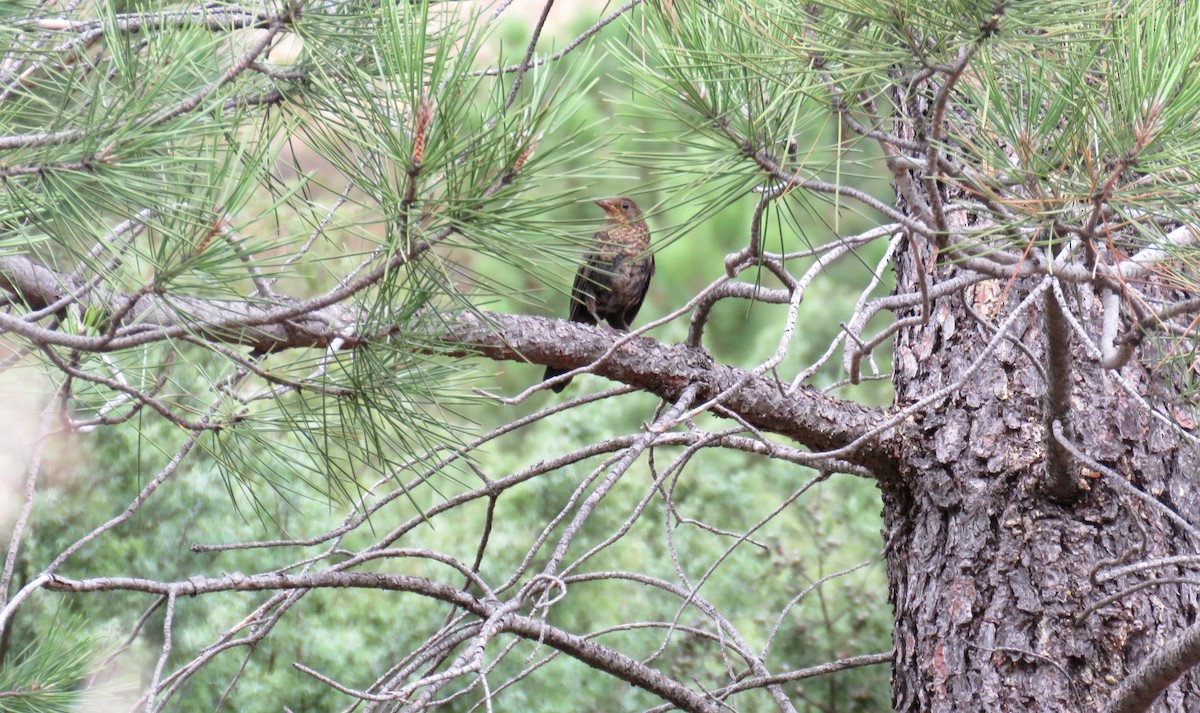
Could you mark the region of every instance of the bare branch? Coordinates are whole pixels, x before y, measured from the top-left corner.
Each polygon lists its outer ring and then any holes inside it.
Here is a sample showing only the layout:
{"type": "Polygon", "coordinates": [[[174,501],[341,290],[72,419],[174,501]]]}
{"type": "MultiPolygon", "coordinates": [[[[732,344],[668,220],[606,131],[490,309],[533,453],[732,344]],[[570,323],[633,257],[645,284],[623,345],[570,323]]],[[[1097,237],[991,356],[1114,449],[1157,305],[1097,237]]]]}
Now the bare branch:
{"type": "Polygon", "coordinates": [[[1186,671],[1200,663],[1200,624],[1194,624],[1172,640],[1156,648],[1121,682],[1104,708],[1102,713],[1138,713],[1148,710],[1160,694],[1186,671]]]}
{"type": "MultiPolygon", "coordinates": [[[[306,0],[296,0],[295,2],[270,19],[265,33],[219,77],[194,94],[171,107],[167,107],[155,115],[140,118],[121,128],[127,130],[144,129],[164,123],[198,108],[206,98],[218,89],[232,82],[245,71],[273,42],[275,38],[300,10],[306,0]]],[[[98,131],[110,128],[101,126],[59,130],[32,134],[0,136],[0,150],[79,142],[98,131]]],[[[98,153],[102,155],[106,152],[102,150],[98,153]]]]}
{"type": "Polygon", "coordinates": [[[1086,454],[1075,444],[1066,438],[1058,421],[1052,424],[1052,431],[1054,438],[1076,458],[1089,467],[1106,476],[1106,482],[1140,500],[1152,508],[1158,510],[1190,536],[1193,542],[1200,543],[1200,529],[1158,499],[1136,487],[1126,478],[1116,471],[1100,463],[1086,454]]]}
{"type": "Polygon", "coordinates": [[[1043,407],[1043,421],[1045,426],[1047,455],[1046,463],[1048,492],[1056,499],[1066,501],[1078,496],[1081,491],[1078,474],[1074,468],[1070,454],[1051,433],[1053,427],[1060,427],[1065,434],[1071,429],[1071,399],[1073,383],[1070,329],[1063,314],[1066,307],[1062,293],[1055,282],[1055,289],[1046,292],[1043,307],[1043,323],[1046,342],[1046,366],[1047,392],[1043,407]]]}
{"type": "MultiPolygon", "coordinates": [[[[356,588],[415,593],[456,605],[486,620],[502,607],[499,602],[480,600],[458,589],[423,578],[406,575],[330,571],[308,575],[263,574],[252,576],[229,574],[219,578],[195,577],[185,581],[169,583],[143,579],[118,577],[75,580],[52,575],[44,586],[51,591],[78,593],[114,591],[134,591],[172,596],[194,596],[211,593],[240,591],[244,592],[326,588],[356,588]]],[[[705,696],[688,689],[660,673],[610,648],[568,633],[543,622],[510,612],[495,623],[500,631],[545,644],[658,696],[686,710],[716,713],[720,709],[705,696]]]]}
{"type": "MultiPolygon", "coordinates": [[[[39,426],[35,435],[34,447],[26,468],[26,475],[22,506],[9,538],[9,544],[0,579],[0,608],[5,614],[10,615],[9,607],[4,606],[8,601],[8,594],[25,530],[32,512],[37,489],[38,480],[41,473],[45,448],[45,440],[56,410],[54,402],[45,406],[39,426]]],[[[6,618],[0,618],[0,632],[5,630],[6,618]]]]}
{"type": "MultiPolygon", "coordinates": [[[[630,0],[622,6],[600,20],[572,40],[562,49],[550,56],[530,62],[528,56],[523,64],[515,64],[500,68],[491,68],[471,73],[471,76],[494,76],[522,71],[522,66],[527,69],[537,67],[549,62],[556,61],[580,46],[588,39],[597,33],[634,7],[640,4],[644,0],[630,0]]],[[[506,2],[504,7],[498,8],[495,14],[499,15],[507,5],[506,2]]]]}

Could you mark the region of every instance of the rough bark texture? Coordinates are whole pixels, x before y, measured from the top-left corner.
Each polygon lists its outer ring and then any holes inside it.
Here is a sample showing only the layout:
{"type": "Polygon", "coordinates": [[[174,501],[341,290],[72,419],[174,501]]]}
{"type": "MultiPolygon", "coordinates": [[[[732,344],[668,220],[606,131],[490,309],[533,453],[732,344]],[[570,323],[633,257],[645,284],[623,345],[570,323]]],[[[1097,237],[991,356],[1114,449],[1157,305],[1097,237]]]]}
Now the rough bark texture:
{"type": "MultiPolygon", "coordinates": [[[[645,337],[631,337],[574,323],[530,316],[483,313],[486,320],[466,311],[447,323],[446,342],[451,345],[469,345],[469,349],[442,353],[465,355],[475,354],[496,360],[526,361],[566,370],[595,363],[593,372],[621,383],[637,386],[670,402],[676,401],[688,385],[698,385],[698,403],[726,393],[715,416],[735,415],[760,430],[780,434],[824,452],[847,446],[871,430],[884,415],[880,410],[836,399],[806,385],[789,394],[776,380],[715,362],[706,351],[682,345],[667,345],[645,337]],[[615,341],[628,340],[612,354],[602,359],[615,341]]],[[[880,441],[869,442],[845,455],[845,460],[868,468],[877,475],[896,472],[892,439],[880,441]]]]}
{"type": "MultiPolygon", "coordinates": [[[[1194,552],[1196,545],[1162,514],[1073,463],[1089,487],[1074,502],[1060,503],[1048,494],[1042,404],[1046,387],[1033,362],[1046,363],[1042,302],[1019,318],[1011,334],[1032,352],[1033,359],[1007,341],[957,393],[904,425],[900,479],[882,483],[890,596],[895,611],[893,704],[897,711],[1097,711],[1115,686],[1149,653],[1183,631],[1196,617],[1195,587],[1167,583],[1144,588],[1098,610],[1077,627],[1075,620],[1089,605],[1138,581],[1132,578],[1096,583],[1092,577],[1102,565],[1127,556],[1135,561],[1194,552]]],[[[1072,437],[1086,452],[1193,521],[1200,515],[1195,454],[1114,384],[1109,384],[1076,342],[1074,352],[1072,437]]],[[[992,335],[998,318],[985,328],[965,308],[964,301],[985,316],[1009,314],[1036,282],[983,283],[964,295],[934,301],[928,323],[901,332],[896,339],[895,382],[897,405],[901,407],[960,377],[992,335]]],[[[949,278],[956,268],[942,263],[931,269],[930,247],[923,243],[921,257],[906,251],[896,262],[898,291],[917,290],[917,270],[925,270],[931,283],[949,278]]],[[[1200,711],[1200,677],[1193,672],[1179,679],[1151,710],[1200,711]]],[[[1151,375],[1133,361],[1121,372],[1148,396],[1151,375]]],[[[1076,296],[1085,313],[1095,302],[1085,285],[1076,296]]],[[[1149,577],[1180,577],[1180,571],[1166,568],[1149,577]]]]}

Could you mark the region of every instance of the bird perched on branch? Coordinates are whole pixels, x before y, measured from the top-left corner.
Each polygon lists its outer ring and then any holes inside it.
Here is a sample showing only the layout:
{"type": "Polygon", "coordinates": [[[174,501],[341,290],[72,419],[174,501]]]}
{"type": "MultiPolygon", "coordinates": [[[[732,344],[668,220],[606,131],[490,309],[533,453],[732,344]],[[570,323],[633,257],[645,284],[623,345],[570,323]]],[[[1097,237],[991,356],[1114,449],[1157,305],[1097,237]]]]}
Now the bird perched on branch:
{"type": "MultiPolygon", "coordinates": [[[[571,321],[594,325],[606,320],[615,329],[628,331],[642,304],[655,269],[654,256],[648,251],[650,234],[642,213],[634,201],[625,196],[595,201],[606,213],[606,228],[594,234],[595,245],[576,275],[572,291],[569,317],[571,321]]],[[[559,376],[569,370],[549,367],[545,371],[544,380],[559,376]]],[[[569,379],[551,388],[560,393],[570,383],[569,379]]]]}

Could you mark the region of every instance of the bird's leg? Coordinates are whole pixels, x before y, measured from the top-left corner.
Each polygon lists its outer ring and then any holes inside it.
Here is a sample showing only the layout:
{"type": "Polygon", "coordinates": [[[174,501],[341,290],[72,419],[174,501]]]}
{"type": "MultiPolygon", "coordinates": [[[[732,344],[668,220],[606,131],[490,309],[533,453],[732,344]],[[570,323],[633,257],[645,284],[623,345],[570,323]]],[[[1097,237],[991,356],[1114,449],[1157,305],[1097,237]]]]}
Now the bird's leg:
{"type": "Polygon", "coordinates": [[[605,329],[611,329],[605,322],[604,318],[599,315],[597,309],[596,301],[594,297],[589,296],[585,302],[585,307],[595,322],[596,325],[605,329]]]}
{"type": "Polygon", "coordinates": [[[619,315],[610,318],[608,321],[609,328],[614,331],[620,333],[627,333],[631,330],[631,325],[624,321],[623,317],[619,315]]]}

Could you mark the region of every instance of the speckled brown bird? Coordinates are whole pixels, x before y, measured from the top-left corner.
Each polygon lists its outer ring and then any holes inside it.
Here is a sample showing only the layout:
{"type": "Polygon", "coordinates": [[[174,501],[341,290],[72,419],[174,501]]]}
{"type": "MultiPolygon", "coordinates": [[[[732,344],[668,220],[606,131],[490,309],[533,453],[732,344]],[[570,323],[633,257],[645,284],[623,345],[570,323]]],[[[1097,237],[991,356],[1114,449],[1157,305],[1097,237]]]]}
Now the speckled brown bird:
{"type": "MultiPolygon", "coordinates": [[[[655,269],[654,256],[649,252],[650,234],[642,212],[633,200],[627,196],[595,201],[605,212],[607,219],[605,229],[594,234],[595,247],[577,273],[571,294],[570,321],[593,325],[605,320],[615,329],[628,331],[642,304],[655,269]]],[[[547,367],[543,380],[559,376],[569,370],[547,367]]],[[[570,383],[569,379],[551,388],[560,393],[570,383]]]]}

